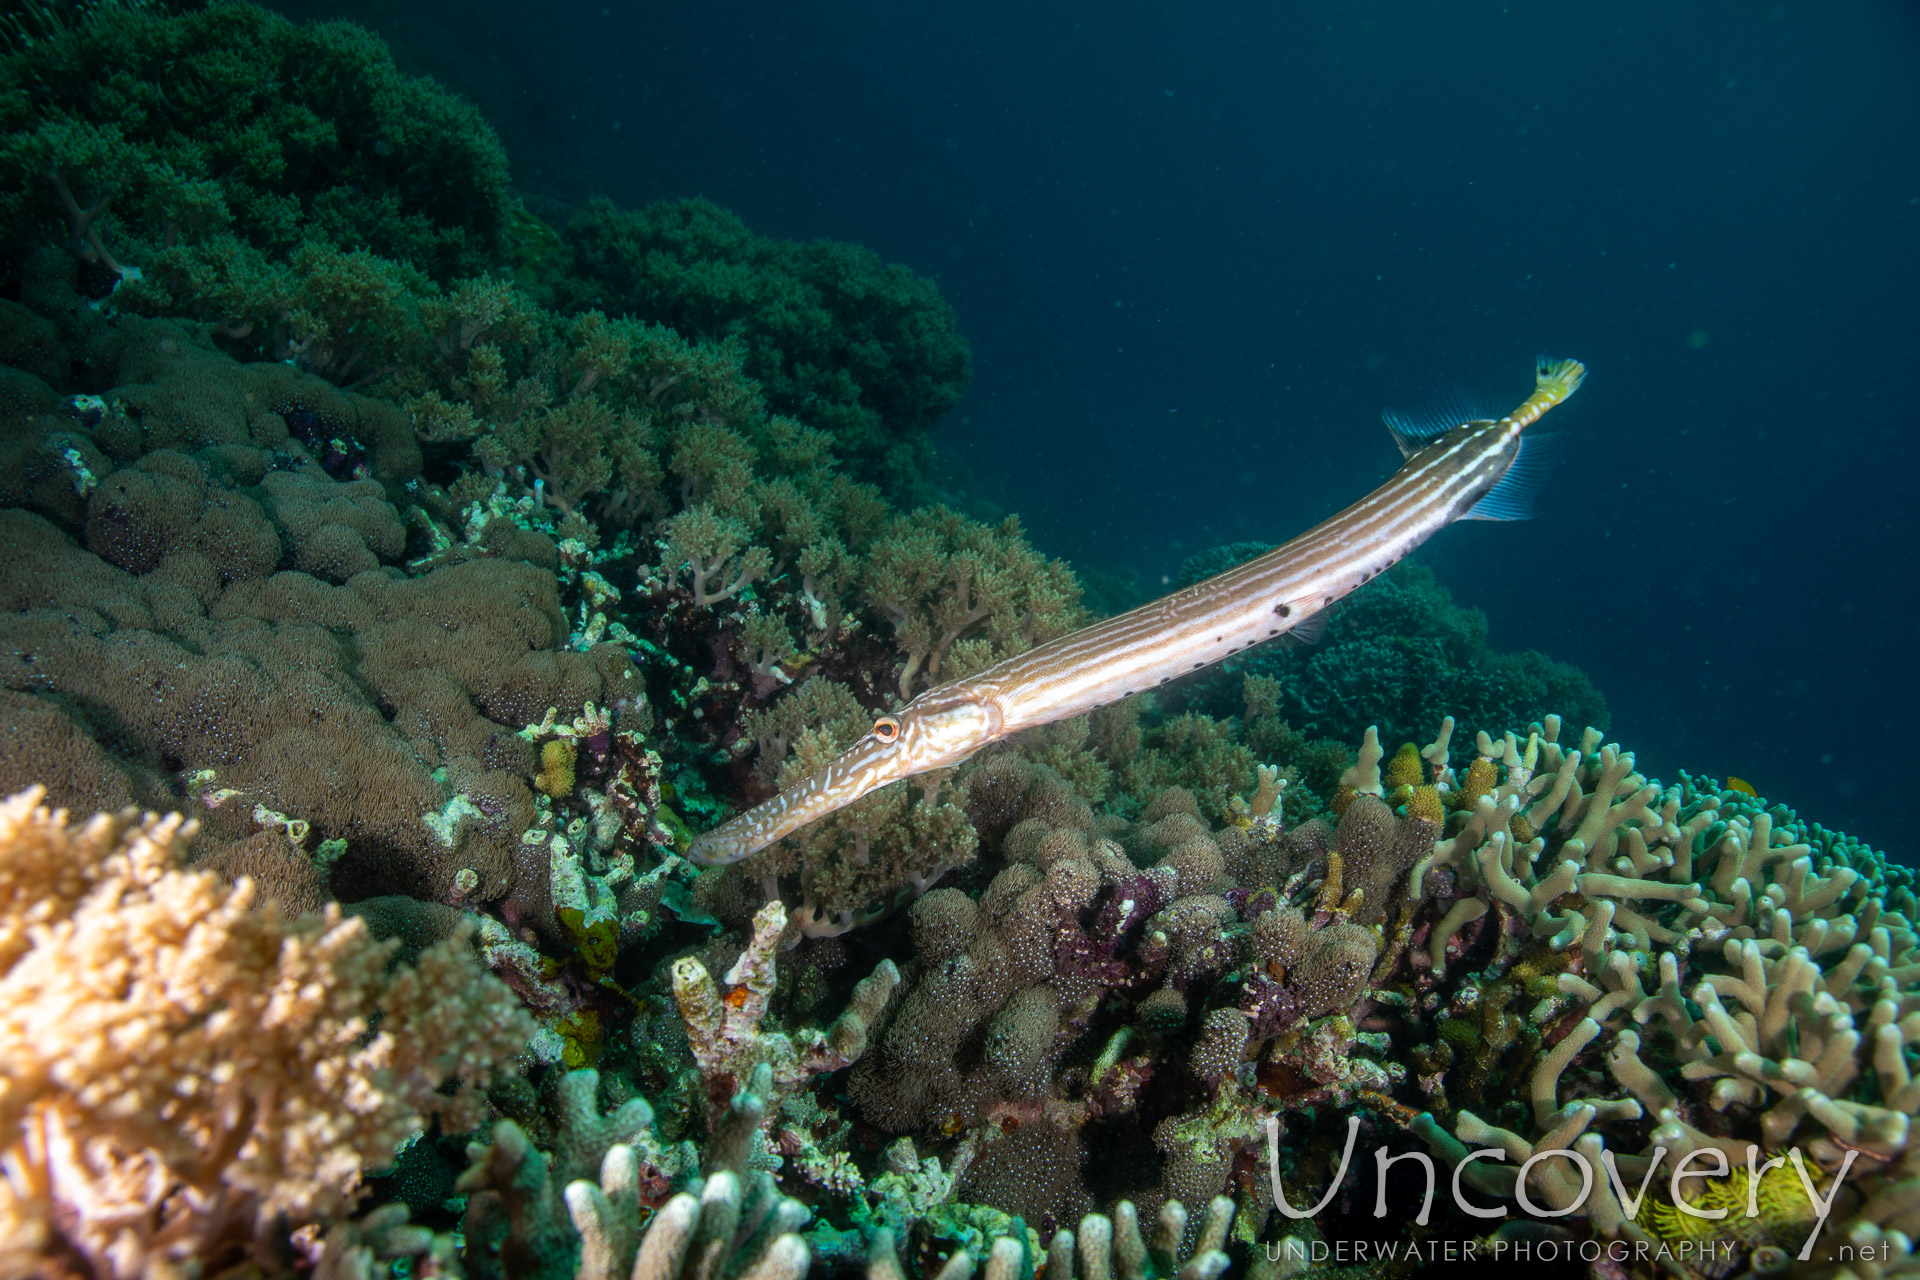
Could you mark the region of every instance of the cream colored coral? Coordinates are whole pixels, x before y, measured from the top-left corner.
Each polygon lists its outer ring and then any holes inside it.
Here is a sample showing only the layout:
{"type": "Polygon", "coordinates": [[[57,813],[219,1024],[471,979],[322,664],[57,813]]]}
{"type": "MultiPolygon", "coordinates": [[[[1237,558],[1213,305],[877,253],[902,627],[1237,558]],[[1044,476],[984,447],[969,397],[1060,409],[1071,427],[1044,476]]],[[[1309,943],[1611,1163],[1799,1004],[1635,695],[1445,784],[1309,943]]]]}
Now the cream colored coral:
{"type": "Polygon", "coordinates": [[[0,1214],[0,1273],[20,1268],[58,1236],[104,1276],[136,1275],[206,1252],[222,1239],[248,1241],[256,1219],[281,1213],[296,1221],[343,1211],[354,1200],[361,1170],[389,1165],[397,1145],[437,1113],[456,1129],[478,1119],[477,1087],[523,1046],[533,1027],[508,988],[479,968],[462,935],[426,949],[415,968],[385,972],[392,949],[332,905],[325,916],[286,921],[273,905],[255,910],[253,887],[174,867],[191,829],[174,817],[98,817],[77,826],[41,806],[37,789],[0,804],[0,1214]],[[451,1097],[437,1092],[451,1078],[462,1084],[451,1097]]]}
{"type": "Polygon", "coordinates": [[[775,899],[756,912],[753,936],[725,978],[729,990],[724,996],[706,968],[695,956],[682,957],[672,965],[672,985],[693,1054],[715,1097],[729,1096],[745,1083],[757,1065],[767,1063],[777,1095],[784,1096],[813,1074],[843,1069],[865,1053],[871,1026],[899,983],[899,971],[892,961],[883,959],[870,975],[857,984],[848,1007],[824,1033],[815,1027],[803,1027],[790,1034],[760,1029],[776,982],[775,956],[788,923],[786,907],[775,899]]]}
{"type": "MultiPolygon", "coordinates": [[[[1920,1036],[1920,944],[1905,887],[1882,888],[1888,877],[1872,852],[1833,845],[1824,853],[1775,831],[1775,817],[1738,795],[1655,785],[1633,770],[1634,758],[1588,729],[1576,748],[1559,743],[1558,725],[1546,724],[1522,746],[1518,734],[1478,742],[1481,754],[1502,763],[1503,777],[1453,837],[1438,844],[1428,866],[1450,866],[1473,898],[1458,899],[1435,934],[1436,973],[1444,939],[1478,903],[1526,923],[1537,944],[1579,952],[1578,970],[1558,975],[1560,997],[1585,1006],[1585,1019],[1540,1062],[1531,1093],[1539,1135],[1532,1141],[1459,1115],[1458,1138],[1517,1152],[1572,1145],[1595,1162],[1605,1150],[1601,1130],[1572,1124],[1583,1113],[1595,1124],[1641,1112],[1656,1119],[1649,1143],[1679,1155],[1705,1145],[1743,1164],[1750,1142],[1773,1154],[1798,1145],[1830,1173],[1856,1154],[1865,1157],[1851,1184],[1868,1205],[1846,1230],[1893,1242],[1904,1260],[1920,1216],[1904,1208],[1920,1201],[1920,1174],[1910,1142],[1920,1094],[1911,1064],[1920,1036]],[[1625,1098],[1560,1100],[1559,1079],[1591,1045],[1625,1098]],[[1737,1117],[1735,1136],[1710,1136],[1690,1120],[1705,1109],[1737,1117]],[[1655,1045],[1680,1068],[1663,1079],[1641,1054],[1655,1045]]],[[[1634,1234],[1617,1207],[1597,1192],[1585,1209],[1599,1232],[1634,1234]]],[[[1562,1170],[1548,1168],[1541,1191],[1551,1201],[1571,1191],[1562,1170]]],[[[1620,1166],[1645,1166],[1648,1156],[1622,1155],[1620,1166]]]]}

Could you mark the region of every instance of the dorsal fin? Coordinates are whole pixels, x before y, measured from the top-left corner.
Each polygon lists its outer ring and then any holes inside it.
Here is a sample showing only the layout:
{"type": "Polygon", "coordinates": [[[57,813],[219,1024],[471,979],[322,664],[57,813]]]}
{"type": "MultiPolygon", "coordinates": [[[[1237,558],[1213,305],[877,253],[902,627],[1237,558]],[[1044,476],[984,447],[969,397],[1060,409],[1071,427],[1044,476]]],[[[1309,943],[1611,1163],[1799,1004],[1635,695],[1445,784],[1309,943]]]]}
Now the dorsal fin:
{"type": "Polygon", "coordinates": [[[1488,419],[1494,416],[1480,403],[1460,392],[1453,392],[1435,398],[1427,408],[1418,411],[1382,410],[1382,418],[1404,456],[1409,456],[1463,423],[1488,419]]]}
{"type": "Polygon", "coordinates": [[[1501,480],[1468,511],[1463,518],[1486,520],[1523,520],[1533,517],[1535,496],[1557,465],[1561,450],[1558,435],[1523,435],[1518,453],[1501,480]]]}

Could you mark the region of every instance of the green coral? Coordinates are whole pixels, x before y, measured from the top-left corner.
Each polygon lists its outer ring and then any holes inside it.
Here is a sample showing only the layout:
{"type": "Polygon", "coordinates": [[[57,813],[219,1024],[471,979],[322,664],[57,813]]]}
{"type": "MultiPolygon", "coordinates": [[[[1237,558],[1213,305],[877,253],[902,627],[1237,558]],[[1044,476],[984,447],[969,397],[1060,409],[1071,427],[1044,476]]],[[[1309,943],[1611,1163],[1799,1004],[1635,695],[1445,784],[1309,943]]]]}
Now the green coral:
{"type": "Polygon", "coordinates": [[[74,243],[85,257],[99,254],[170,278],[165,310],[199,302],[183,287],[211,244],[236,266],[288,260],[303,243],[361,250],[443,282],[489,269],[501,260],[511,210],[505,156],[492,130],[473,108],[428,80],[401,75],[380,39],[347,23],[298,25],[250,4],[225,4],[174,16],[135,6],[101,6],[95,15],[0,61],[0,223],[16,235],[74,243]]]}
{"type": "Polygon", "coordinates": [[[980,839],[963,810],[939,796],[937,782],[925,787],[902,783],[882,788],[744,861],[728,873],[756,883],[766,875],[798,879],[799,893],[785,895],[787,900],[801,902],[793,917],[802,932],[815,936],[831,936],[877,921],[925,892],[950,871],[973,864],[980,839]]]}
{"type": "Polygon", "coordinates": [[[577,908],[562,906],[555,911],[562,929],[591,974],[597,977],[610,971],[617,956],[619,937],[618,922],[610,918],[600,918],[589,922],[586,914],[577,908]]]}
{"type": "Polygon", "coordinates": [[[1203,815],[1216,824],[1225,820],[1231,795],[1248,790],[1259,762],[1253,752],[1240,742],[1234,722],[1188,713],[1169,718],[1148,736],[1147,744],[1121,771],[1122,788],[1133,796],[1150,797],[1168,787],[1181,786],[1193,793],[1203,815]]]}
{"type": "Polygon", "coordinates": [[[817,676],[807,680],[767,708],[748,711],[742,721],[742,734],[757,744],[756,774],[764,781],[777,785],[791,785],[811,774],[865,733],[874,720],[845,685],[817,676]]]}
{"type": "Polygon", "coordinates": [[[766,576],[772,565],[771,554],[763,548],[748,545],[749,528],[741,521],[702,505],[680,513],[666,523],[662,566],[670,583],[686,572],[695,604],[705,607],[733,598],[745,587],[766,576]]]}
{"type": "Polygon", "coordinates": [[[1084,620],[1078,582],[1064,562],[1047,559],[1026,542],[1015,517],[989,527],[941,506],[920,509],[893,520],[870,550],[861,580],[868,602],[890,622],[904,662],[899,679],[900,696],[908,699],[916,690],[966,675],[1072,630],[1084,620]]]}
{"type": "Polygon", "coordinates": [[[953,313],[931,282],[856,245],[824,241],[801,244],[758,237],[737,217],[703,199],[661,203],[636,211],[620,210],[602,199],[571,221],[564,235],[572,254],[572,272],[555,283],[556,305],[568,310],[592,306],[665,324],[698,341],[741,340],[747,373],[762,387],[773,412],[797,416],[831,434],[838,450],[864,478],[884,481],[894,493],[911,494],[924,467],[926,428],[957,403],[970,374],[970,349],[955,329],[953,313]]]}

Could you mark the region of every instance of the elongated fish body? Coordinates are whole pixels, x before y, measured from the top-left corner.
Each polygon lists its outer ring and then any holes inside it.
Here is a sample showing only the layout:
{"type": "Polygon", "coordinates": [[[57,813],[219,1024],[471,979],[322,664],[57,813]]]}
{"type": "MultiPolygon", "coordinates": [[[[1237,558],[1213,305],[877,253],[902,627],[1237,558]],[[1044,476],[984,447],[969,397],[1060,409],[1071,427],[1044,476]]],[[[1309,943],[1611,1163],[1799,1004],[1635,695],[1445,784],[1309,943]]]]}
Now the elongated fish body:
{"type": "Polygon", "coordinates": [[[1541,477],[1536,439],[1523,453],[1523,431],[1578,388],[1586,369],[1576,361],[1540,362],[1534,394],[1504,418],[1416,426],[1388,418],[1407,460],[1389,480],[1360,501],[1271,552],[1115,618],[1090,626],[923,694],[812,777],[693,841],[689,857],[712,866],[733,862],[895,780],[958,763],[989,743],[1031,728],[1087,713],[1292,632],[1314,631],[1321,612],[1382,572],[1450,523],[1462,518],[1517,519],[1530,515],[1531,496],[1541,477]]]}

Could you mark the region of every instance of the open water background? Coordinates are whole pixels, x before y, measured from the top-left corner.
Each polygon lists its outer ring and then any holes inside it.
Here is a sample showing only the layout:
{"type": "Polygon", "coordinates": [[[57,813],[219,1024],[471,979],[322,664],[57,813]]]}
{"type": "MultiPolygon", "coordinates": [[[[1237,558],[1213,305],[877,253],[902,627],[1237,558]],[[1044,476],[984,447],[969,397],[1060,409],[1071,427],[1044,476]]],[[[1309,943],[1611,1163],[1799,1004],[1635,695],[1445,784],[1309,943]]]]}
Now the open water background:
{"type": "Polygon", "coordinates": [[[347,16],[385,34],[401,63],[474,98],[504,136],[519,184],[547,212],[605,193],[625,205],[700,194],[775,237],[855,240],[938,280],[975,352],[973,389],[937,433],[992,500],[1021,515],[1037,544],[1152,593],[1186,556],[1224,540],[1283,540],[1358,498],[1398,465],[1376,412],[1457,387],[1504,406],[1528,392],[1535,352],[1579,356],[1592,369],[1586,388],[1551,420],[1567,455],[1530,525],[1457,525],[1421,553],[1460,599],[1485,609],[1496,647],[1538,649],[1586,668],[1611,702],[1614,736],[1658,777],[1686,767],[1747,777],[1766,795],[1914,862],[1920,683],[1914,678],[1920,454],[1920,7],[1894,0],[1824,3],[1285,3],[656,4],[305,0],[277,6],[296,17],[347,16]]]}

